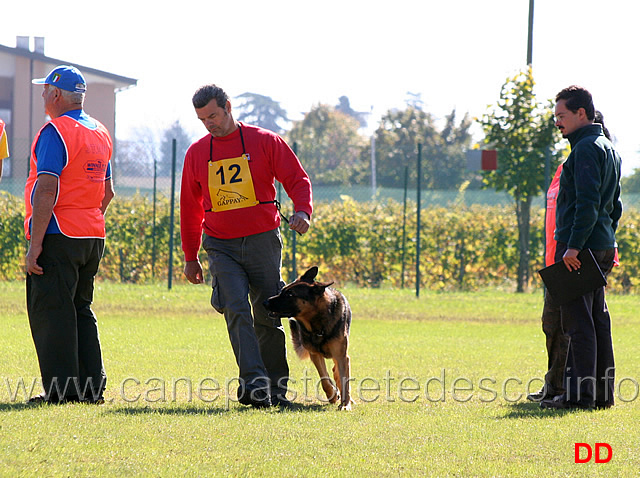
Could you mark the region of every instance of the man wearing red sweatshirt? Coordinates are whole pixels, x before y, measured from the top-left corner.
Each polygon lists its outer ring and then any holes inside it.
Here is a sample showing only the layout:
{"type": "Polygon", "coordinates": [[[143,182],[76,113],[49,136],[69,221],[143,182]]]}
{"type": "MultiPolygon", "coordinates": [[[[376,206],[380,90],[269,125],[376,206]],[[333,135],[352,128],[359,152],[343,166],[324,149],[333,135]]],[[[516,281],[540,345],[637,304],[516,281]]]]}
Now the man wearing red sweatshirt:
{"type": "Polygon", "coordinates": [[[221,88],[213,84],[200,87],[191,99],[197,115],[209,133],[191,145],[186,154],[183,168],[180,205],[181,209],[181,237],[185,260],[184,274],[192,284],[203,283],[203,271],[198,256],[201,244],[207,253],[212,280],[211,304],[219,312],[224,314],[231,343],[239,369],[238,399],[240,403],[257,407],[288,404],[285,396],[289,372],[286,356],[284,330],[280,321],[270,318],[263,304],[266,299],[278,293],[284,284],[280,274],[282,241],[279,233],[280,217],[276,202],[276,190],[274,180],[278,180],[294,203],[295,213],[289,220],[289,228],[302,234],[308,231],[312,210],[312,192],[310,180],[296,156],[280,136],[270,131],[233,120],[230,100],[221,88]]]}

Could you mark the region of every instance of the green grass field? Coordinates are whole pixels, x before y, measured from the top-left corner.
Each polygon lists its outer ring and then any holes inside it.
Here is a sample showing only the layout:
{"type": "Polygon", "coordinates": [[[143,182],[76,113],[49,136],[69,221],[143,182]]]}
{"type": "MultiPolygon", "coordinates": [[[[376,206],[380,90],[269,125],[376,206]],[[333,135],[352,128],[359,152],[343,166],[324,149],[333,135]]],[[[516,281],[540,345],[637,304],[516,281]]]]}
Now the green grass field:
{"type": "Polygon", "coordinates": [[[325,404],[316,389],[318,375],[309,361],[300,361],[289,348],[293,410],[254,410],[234,402],[236,368],[222,316],[211,310],[207,286],[178,285],[168,292],[165,286],[132,286],[99,282],[94,307],[99,319],[108,382],[105,405],[36,406],[24,404],[39,373],[24,306],[24,284],[0,282],[0,462],[0,476],[335,476],[637,476],[640,463],[639,398],[640,362],[638,296],[609,296],[617,364],[617,405],[610,410],[589,412],[547,411],[523,399],[527,392],[539,389],[547,360],[540,325],[541,293],[517,294],[494,291],[471,293],[422,293],[418,300],[412,291],[344,289],[354,311],[351,335],[352,389],[357,404],[352,412],[339,412],[336,406],[325,404]],[[609,443],[614,455],[609,463],[574,464],[574,443],[609,443]]]}

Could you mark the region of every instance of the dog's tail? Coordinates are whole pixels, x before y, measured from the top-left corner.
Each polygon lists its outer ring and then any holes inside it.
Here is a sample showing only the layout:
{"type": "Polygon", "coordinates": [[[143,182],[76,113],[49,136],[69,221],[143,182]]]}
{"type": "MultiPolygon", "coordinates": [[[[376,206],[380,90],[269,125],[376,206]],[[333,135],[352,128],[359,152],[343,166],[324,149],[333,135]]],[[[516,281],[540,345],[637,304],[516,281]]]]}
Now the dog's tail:
{"type": "Polygon", "coordinates": [[[303,360],[309,358],[309,352],[304,348],[301,334],[300,325],[295,319],[289,319],[292,340],[295,351],[299,358],[303,360]]]}

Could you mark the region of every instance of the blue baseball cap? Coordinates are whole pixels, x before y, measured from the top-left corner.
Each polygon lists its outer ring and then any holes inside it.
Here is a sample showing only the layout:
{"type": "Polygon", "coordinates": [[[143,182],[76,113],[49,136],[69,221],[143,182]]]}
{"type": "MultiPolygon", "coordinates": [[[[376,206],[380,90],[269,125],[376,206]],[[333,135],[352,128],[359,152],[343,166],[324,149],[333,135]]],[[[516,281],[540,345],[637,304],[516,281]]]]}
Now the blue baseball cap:
{"type": "Polygon", "coordinates": [[[46,78],[35,79],[31,80],[33,84],[48,84],[70,92],[86,93],[86,82],[80,71],[76,67],[65,65],[60,65],[52,70],[47,76],[46,78]]]}

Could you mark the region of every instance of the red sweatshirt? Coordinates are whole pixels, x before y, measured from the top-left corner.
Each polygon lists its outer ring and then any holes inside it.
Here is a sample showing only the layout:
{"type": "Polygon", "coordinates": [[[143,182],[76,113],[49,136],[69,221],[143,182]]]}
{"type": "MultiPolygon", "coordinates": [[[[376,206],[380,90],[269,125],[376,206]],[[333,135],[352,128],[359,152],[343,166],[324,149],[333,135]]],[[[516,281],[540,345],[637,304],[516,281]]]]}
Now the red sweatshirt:
{"type": "MultiPolygon", "coordinates": [[[[280,217],[275,204],[271,203],[220,212],[212,212],[208,181],[210,153],[214,162],[225,159],[240,157],[244,152],[239,128],[225,137],[213,137],[208,134],[190,146],[186,154],[183,169],[180,202],[181,232],[182,248],[187,262],[196,260],[200,249],[203,229],[208,235],[221,239],[229,239],[248,236],[272,230],[280,226],[280,217]]],[[[311,182],[294,153],[280,136],[266,129],[240,123],[246,152],[250,156],[249,165],[256,197],[258,202],[273,201],[276,197],[275,179],[282,183],[286,192],[293,202],[296,212],[305,211],[310,217],[313,211],[311,182]]]]}

